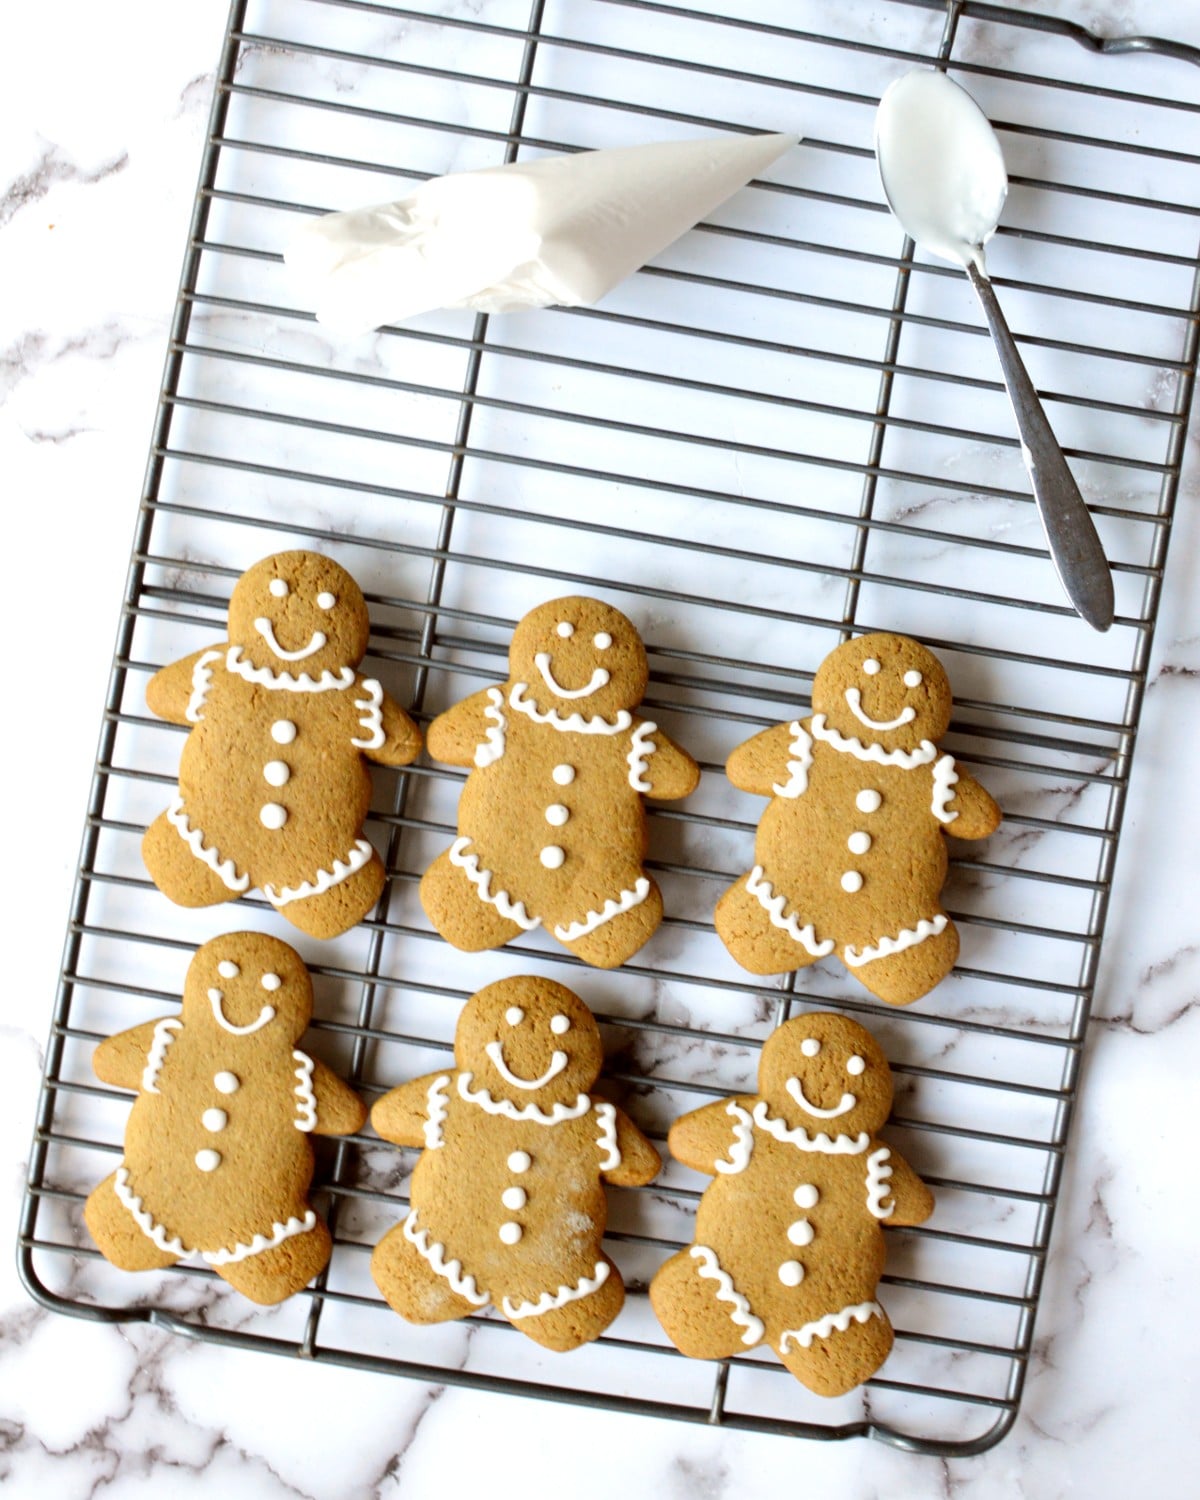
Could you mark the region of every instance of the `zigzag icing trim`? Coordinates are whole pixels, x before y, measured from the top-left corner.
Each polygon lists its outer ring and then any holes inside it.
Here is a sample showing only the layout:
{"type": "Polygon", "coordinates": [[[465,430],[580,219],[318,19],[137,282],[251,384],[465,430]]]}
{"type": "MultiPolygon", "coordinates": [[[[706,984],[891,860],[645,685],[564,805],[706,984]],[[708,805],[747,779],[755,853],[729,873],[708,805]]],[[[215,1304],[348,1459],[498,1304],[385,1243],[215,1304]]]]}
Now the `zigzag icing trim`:
{"type": "Polygon", "coordinates": [[[526,931],[530,931],[541,925],[541,919],[537,917],[530,918],[522,901],[513,902],[504,890],[491,893],[492,872],[480,869],[478,854],[464,854],[472,840],[466,836],[457,838],[448,853],[451,863],[462,869],[471,883],[475,885],[480,899],[486,903],[495,906],[502,916],[514,922],[526,931]]]}
{"type": "Polygon", "coordinates": [[[959,816],[958,810],[948,812],[947,808],[950,801],[954,800],[955,794],[953,789],[960,779],[955,770],[955,760],[951,754],[943,754],[933,766],[933,784],[931,810],[934,817],[944,824],[949,824],[959,816]]]}
{"type": "Polygon", "coordinates": [[[369,733],[366,739],[351,738],[350,743],[357,748],[366,750],[380,748],[384,743],[385,737],[382,725],[382,709],[383,691],[380,683],[374,679],[363,679],[362,686],[367,696],[363,699],[354,699],[354,706],[363,711],[359,721],[360,726],[369,733]]]}
{"type": "Polygon", "coordinates": [[[159,1021],[156,1025],[141,1080],[141,1088],[148,1093],[160,1094],[156,1081],[164,1060],[165,1054],[174,1037],[173,1033],[181,1029],[183,1022],[177,1018],[167,1018],[159,1021]]]}
{"type": "Polygon", "coordinates": [[[745,1329],[741,1342],[749,1348],[762,1340],[765,1330],[762,1321],[752,1313],[747,1298],[737,1290],[730,1276],[720,1265],[714,1251],[707,1246],[696,1244],[691,1247],[690,1255],[699,1262],[698,1273],[701,1278],[717,1281],[716,1299],[733,1305],[729,1318],[736,1325],[745,1329]]]}
{"type": "Polygon", "coordinates": [[[317,1126],[317,1107],[312,1082],[314,1064],[312,1058],[300,1050],[294,1050],[292,1056],[298,1066],[295,1070],[295,1076],[298,1081],[294,1089],[297,1099],[297,1117],[293,1123],[298,1130],[305,1132],[312,1132],[317,1126]]]}
{"type": "Polygon", "coordinates": [[[619,897],[606,900],[601,911],[589,910],[584,919],[564,926],[556,926],[553,930],[554,935],[560,942],[571,942],[595,930],[617,916],[640,905],[647,898],[650,888],[650,880],[644,876],[638,878],[633,888],[622,890],[619,897]]]}
{"type": "Polygon", "coordinates": [[[716,1172],[729,1175],[740,1173],[748,1166],[753,1146],[753,1126],[751,1114],[735,1102],[730,1101],[725,1112],[734,1118],[733,1131],[734,1140],[729,1147],[729,1158],[716,1160],[714,1164],[716,1172]]]}
{"type": "Polygon", "coordinates": [[[917,748],[911,751],[900,750],[886,751],[876,742],[864,747],[858,737],[845,737],[835,730],[826,727],[825,714],[814,714],[810,720],[812,735],[840,752],[849,753],[861,761],[894,766],[904,769],[912,769],[917,766],[927,764],[937,757],[937,748],[930,740],[922,740],[917,748]]]}
{"type": "MultiPolygon", "coordinates": [[[[302,1217],[291,1217],[285,1222],[274,1222],[270,1236],[256,1234],[249,1243],[237,1242],[233,1248],[200,1252],[204,1260],[214,1266],[232,1264],[276,1247],[288,1238],[312,1230],[316,1223],[316,1213],[309,1208],[302,1217]]],[[[194,1252],[177,1236],[171,1236],[142,1206],[142,1201],[130,1187],[128,1170],[123,1162],[116,1172],[113,1186],[117,1196],[145,1235],[164,1253],[181,1258],[194,1252]]]]}
{"type": "Polygon", "coordinates": [[[555,1294],[543,1292],[536,1303],[525,1301],[515,1304],[508,1296],[501,1299],[501,1307],[506,1317],[514,1321],[533,1316],[537,1316],[561,1307],[567,1303],[590,1295],[599,1289],[608,1279],[610,1268],[607,1262],[597,1262],[592,1277],[584,1276],[573,1286],[561,1285],[555,1294]]]}
{"type": "Polygon", "coordinates": [[[238,875],[233,859],[223,859],[215,848],[205,847],[202,830],[192,827],[185,812],[182,797],[177,795],[168,808],[166,814],[168,820],[184,840],[194,856],[207,865],[221,880],[228,889],[240,894],[250,888],[249,874],[238,875]]]}
{"type": "Polygon", "coordinates": [[[319,870],[314,881],[305,881],[295,887],[285,887],[281,890],[269,885],[263,887],[263,893],[272,904],[278,908],[296,900],[322,894],[347,879],[368,863],[373,853],[373,847],[368,840],[361,838],[356,840],[345,861],[335,859],[331,870],[319,870]]]}
{"type": "Polygon", "coordinates": [[[791,799],[797,798],[806,792],[808,784],[808,775],[813,762],[812,748],[813,738],[797,719],[789,725],[793,738],[788,750],[793,758],[787,762],[788,780],[783,785],[773,784],[773,790],[779,796],[791,799]]]}
{"type": "Polygon", "coordinates": [[[853,1138],[842,1133],[832,1140],[822,1131],[811,1137],[801,1126],[791,1130],[783,1121],[768,1114],[766,1100],[759,1100],[754,1106],[753,1117],[756,1124],[780,1141],[791,1144],[801,1150],[826,1154],[860,1154],[865,1151],[870,1143],[870,1137],[864,1132],[853,1138]]]}
{"type": "Polygon", "coordinates": [[[817,941],[814,927],[810,922],[801,927],[795,912],[785,916],[786,898],[781,894],[775,896],[772,884],[764,878],[763,866],[757,864],[747,876],[746,887],[768,914],[772,925],[784,931],[810,955],[819,958],[832,953],[836,945],[833,939],[817,941]]]}
{"type": "Polygon", "coordinates": [[[877,1302],[869,1301],[845,1307],[836,1313],[827,1314],[817,1320],[804,1324],[798,1329],[784,1331],[780,1338],[779,1349],[782,1354],[788,1352],[788,1340],[793,1340],[805,1349],[810,1348],[814,1338],[824,1338],[834,1331],[846,1332],[852,1321],[865,1324],[871,1316],[884,1317],[883,1310],[877,1302]]]}
{"type": "Polygon", "coordinates": [[[894,937],[882,936],[874,946],[869,945],[860,950],[848,946],[843,953],[843,960],[849,967],[859,967],[874,960],[903,951],[941,933],[948,924],[948,917],[942,913],[931,919],[921,919],[915,928],[903,929],[894,937]]]}
{"type": "Polygon", "coordinates": [[[462,1265],[458,1259],[445,1260],[445,1246],[436,1242],[430,1243],[430,1231],[417,1227],[417,1209],[412,1209],[403,1223],[403,1233],[437,1274],[447,1280],[454,1292],[477,1307],[482,1307],[490,1303],[489,1293],[479,1291],[473,1275],[462,1275],[462,1265]]]}
{"type": "Polygon", "coordinates": [[[128,1171],[123,1163],[115,1170],[114,1189],[119,1200],[129,1212],[138,1226],[161,1252],[179,1257],[187,1255],[189,1251],[178,1236],[169,1236],[167,1231],[155,1221],[152,1215],[142,1207],[142,1200],[130,1188],[128,1171]]]}
{"type": "Polygon", "coordinates": [[[554,710],[540,710],[535,702],[524,697],[529,685],[522,682],[514,682],[509,699],[510,706],[535,722],[548,724],[555,729],[564,732],[610,735],[621,733],[630,727],[633,719],[627,710],[619,710],[614,720],[609,721],[599,716],[585,718],[577,712],[565,716],[554,710]]]}
{"type": "Polygon", "coordinates": [[[634,732],[630,751],[626,758],[629,769],[628,783],[636,791],[647,793],[653,789],[651,784],[646,778],[648,758],[657,751],[657,746],[651,737],[657,729],[657,725],[651,721],[642,721],[634,732]]]}
{"type": "Polygon", "coordinates": [[[620,1167],[622,1158],[617,1142],[616,1119],[615,1107],[609,1102],[599,1102],[595,1106],[599,1131],[597,1143],[601,1151],[605,1153],[600,1162],[600,1172],[612,1171],[620,1167]]]}
{"type": "Polygon", "coordinates": [[[484,716],[495,721],[486,730],[484,740],[476,748],[474,755],[474,763],[476,767],[483,768],[501,759],[505,753],[506,743],[506,720],[503,710],[503,692],[494,686],[486,690],[490,702],[484,710],[484,716]]]}
{"type": "Polygon", "coordinates": [[[883,1219],[890,1217],[894,1213],[895,1205],[894,1200],[884,1206],[884,1200],[890,1193],[890,1180],[893,1174],[893,1168],[887,1163],[891,1155],[890,1149],[884,1146],[871,1153],[867,1159],[867,1174],[866,1183],[868,1211],[876,1218],[883,1219]]]}
{"type": "Polygon", "coordinates": [[[245,680],[275,690],[294,692],[318,693],[333,690],[343,690],[354,685],[356,679],[352,667],[342,667],[336,676],[326,668],[315,681],[307,672],[295,677],[289,672],[276,673],[265,667],[256,667],[241,659],[241,647],[236,645],[229,648],[226,658],[226,668],[245,680]]]}
{"type": "Polygon", "coordinates": [[[239,1243],[232,1249],[212,1252],[202,1252],[203,1258],[213,1266],[231,1264],[276,1247],[287,1239],[312,1230],[317,1222],[315,1212],[309,1208],[302,1217],[291,1217],[284,1223],[274,1222],[270,1236],[255,1235],[249,1244],[239,1243]]]}
{"type": "Polygon", "coordinates": [[[590,1097],[584,1093],[578,1094],[574,1106],[556,1102],[548,1113],[531,1103],[519,1107],[507,1099],[495,1100],[487,1089],[472,1090],[473,1073],[462,1072],[458,1074],[457,1092],[465,1102],[476,1105],[493,1115],[500,1115],[515,1121],[530,1121],[546,1126],[556,1125],[565,1120],[579,1118],[592,1108],[590,1097]]]}
{"type": "Polygon", "coordinates": [[[210,663],[219,660],[222,654],[219,650],[213,649],[204,652],[197,660],[193,667],[192,680],[193,690],[185,710],[185,718],[192,723],[199,723],[203,716],[201,711],[211,685],[213,675],[210,663]]]}
{"type": "Polygon", "coordinates": [[[427,1094],[427,1118],[423,1128],[426,1149],[438,1149],[444,1144],[443,1126],[447,1116],[448,1109],[447,1092],[450,1082],[450,1075],[440,1075],[431,1082],[427,1094]]]}

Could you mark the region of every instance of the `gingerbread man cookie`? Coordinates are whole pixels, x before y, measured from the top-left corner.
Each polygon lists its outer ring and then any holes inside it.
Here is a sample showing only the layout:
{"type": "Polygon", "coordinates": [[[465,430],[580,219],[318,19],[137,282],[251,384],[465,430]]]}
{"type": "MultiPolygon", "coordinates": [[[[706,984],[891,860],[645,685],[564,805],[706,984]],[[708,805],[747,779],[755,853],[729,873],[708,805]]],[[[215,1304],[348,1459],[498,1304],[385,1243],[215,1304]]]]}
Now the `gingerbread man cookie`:
{"type": "Polygon", "coordinates": [[[374,1105],[370,1121],[382,1137],[398,1145],[424,1148],[411,1177],[410,1213],[376,1246],[371,1272],[392,1309],[411,1322],[424,1324],[459,1319],[491,1304],[517,1328],[543,1347],[564,1352],[595,1338],[615,1319],[625,1300],[621,1274],[601,1248],[607,1212],[604,1184],[636,1186],[651,1181],[661,1165],[657,1152],[622,1111],[588,1093],[601,1068],[603,1048],[594,1018],[577,996],[553,981],[523,976],[496,982],[474,995],[458,1018],[454,1067],[395,1088],[374,1105]]]}
{"type": "Polygon", "coordinates": [[[663,919],[662,894],[642,865],[647,843],[643,798],[672,799],[686,796],[697,784],[700,768],[653,723],[634,714],[649,681],[645,647],[628,618],[594,598],[568,597],[542,605],[522,618],[510,644],[508,681],[468,698],[434,720],[428,731],[428,751],[437,760],[471,769],[459,803],[457,841],[426,871],[419,893],[432,924],[454,946],[471,951],[495,947],[543,924],[556,939],[590,965],[618,967],[648,940],[663,919]]]}
{"type": "Polygon", "coordinates": [[[652,1305],[671,1341],[687,1356],[717,1360],[767,1342],[794,1376],[819,1395],[840,1396],[870,1377],[882,1364],[893,1344],[893,1329],[875,1295],[886,1253],[882,1228],[920,1224],[933,1212],[932,1194],[898,1153],[875,1136],[891,1109],[892,1085],[888,1063],[869,1032],[854,1022],[830,1013],[789,1020],[766,1041],[760,1061],[759,1094],[712,1103],[677,1120],[668,1135],[671,1154],[694,1170],[714,1176],[697,1207],[695,1242],[666,1261],[649,1285],[652,1305]]]}
{"type": "Polygon", "coordinates": [[[947,871],[946,833],[965,839],[985,838],[1000,824],[1001,811],[987,792],[936,744],[949,725],[952,698],[945,672],[932,653],[908,638],[879,632],[845,642],[826,658],[814,678],[811,717],[765,730],[736,749],[727,762],[727,776],[740,789],[772,798],[758,825],[755,867],[722,896],[715,913],[716,928],[734,958],[751,972],[762,975],[794,971],[833,953],[879,1000],[906,1005],[924,995],[951,971],[959,952],[958,932],[939,902],[947,871]]]}
{"type": "Polygon", "coordinates": [[[229,639],[159,670],[147,685],[147,704],[157,716],[192,729],[182,751],[177,797],[146,831],[142,854],[157,887],[180,906],[204,906],[230,900],[257,886],[285,918],[314,937],[329,938],[352,928],[375,905],[386,879],[383,863],[362,832],[372,793],[366,760],[398,767],[413,761],[422,743],[417,727],[376,681],[354,671],[367,649],[370,625],[361,589],[343,568],[319,554],[297,550],[268,557],[250,568],[235,585],[229,608],[229,639]]]}
{"type": "Polygon", "coordinates": [[[101,1042],[94,1056],[94,1071],[104,1083],[139,1092],[127,1122],[122,1163],[89,1197],[84,1209],[87,1226],[106,1259],[125,1271],[158,1270],[197,1253],[229,1284],[255,1302],[273,1305],[300,1289],[327,1266],[331,1252],[330,1233],[307,1199],[314,1161],[308,1134],[345,1135],[361,1129],[367,1114],[362,1102],[325,1065],[297,1048],[313,1011],[311,981],[299,954],[277,939],[243,931],[214,939],[198,949],[189,967],[179,1016],[140,1025],[101,1042]]]}

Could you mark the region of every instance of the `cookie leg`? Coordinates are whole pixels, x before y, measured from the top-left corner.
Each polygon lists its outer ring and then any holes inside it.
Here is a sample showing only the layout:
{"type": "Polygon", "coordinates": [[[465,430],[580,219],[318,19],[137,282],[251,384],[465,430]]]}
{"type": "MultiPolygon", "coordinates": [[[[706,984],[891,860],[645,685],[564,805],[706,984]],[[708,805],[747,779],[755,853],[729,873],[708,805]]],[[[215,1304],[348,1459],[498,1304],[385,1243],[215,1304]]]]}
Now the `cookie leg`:
{"type": "Polygon", "coordinates": [[[204,907],[237,899],[239,893],[231,890],[211,868],[194,855],[164,812],[149,826],[142,843],[143,860],[156,886],[167,898],[184,907],[204,907]]]}
{"type": "Polygon", "coordinates": [[[710,1359],[727,1358],[752,1346],[744,1342],[747,1328],[733,1323],[729,1301],[718,1301],[719,1284],[711,1278],[703,1279],[690,1249],[684,1249],[666,1261],[652,1279],[649,1289],[650,1300],[656,1316],[673,1344],[688,1357],[710,1359]]]}
{"type": "Polygon", "coordinates": [[[834,1327],[825,1337],[815,1336],[807,1349],[785,1336],[780,1341],[788,1345],[786,1352],[778,1351],[781,1361],[795,1377],[816,1394],[829,1397],[844,1395],[872,1376],[885,1361],[893,1346],[894,1334],[887,1315],[876,1309],[861,1322],[851,1317],[845,1329],[834,1327]]]}
{"type": "MultiPolygon", "coordinates": [[[[621,1310],[625,1299],[623,1282],[619,1270],[606,1255],[600,1258],[608,1269],[608,1276],[596,1290],[539,1314],[509,1319],[513,1325],[541,1346],[557,1352],[567,1352],[595,1339],[613,1322],[621,1310]]],[[[501,1309],[508,1313],[502,1302],[501,1309]]]]}
{"type": "Polygon", "coordinates": [[[386,882],[386,870],[377,852],[373,853],[369,861],[347,878],[319,894],[290,901],[276,908],[284,918],[309,935],[321,939],[332,938],[348,931],[366,916],[378,901],[386,882]]]}
{"type": "Polygon", "coordinates": [[[740,965],[752,973],[765,976],[795,971],[816,962],[818,958],[783,927],[775,925],[758,897],[748,888],[747,877],[742,877],[720,899],[714,912],[714,925],[725,946],[740,965]]]}
{"type": "Polygon", "coordinates": [[[305,1286],[326,1267],[332,1251],[331,1235],[323,1220],[319,1216],[312,1230],[290,1237],[274,1248],[250,1255],[239,1261],[213,1267],[219,1276],[244,1296],[260,1305],[272,1305],[280,1302],[305,1286]]]}
{"type": "Polygon", "coordinates": [[[648,887],[646,895],[637,904],[605,921],[591,931],[576,938],[564,938],[556,928],[553,936],[583,961],[597,968],[615,968],[624,963],[645,944],[661,924],[663,916],[662,894],[651,876],[642,876],[648,887]]]}
{"type": "Polygon", "coordinates": [[[439,1275],[406,1237],[401,1223],[388,1232],[377,1244],[371,1258],[371,1274],[389,1306],[408,1321],[419,1325],[462,1319],[480,1310],[478,1305],[455,1293],[445,1278],[439,1275]]]}
{"type": "Polygon", "coordinates": [[[500,947],[524,931],[519,924],[501,915],[495,905],[481,898],[478,890],[462,868],[454,865],[447,850],[426,871],[419,888],[421,902],[432,924],[444,939],[460,950],[473,952],[500,947]]]}
{"type": "Polygon", "coordinates": [[[957,930],[952,922],[948,922],[943,931],[897,953],[876,959],[849,970],[860,983],[879,999],[890,1005],[907,1005],[927,994],[951,972],[959,956],[959,940],[957,930]]]}
{"type": "Polygon", "coordinates": [[[138,1225],[115,1193],[115,1173],[104,1180],[89,1196],[84,1206],[84,1219],[91,1236],[107,1260],[120,1269],[128,1271],[162,1270],[176,1263],[177,1256],[159,1249],[138,1225]]]}

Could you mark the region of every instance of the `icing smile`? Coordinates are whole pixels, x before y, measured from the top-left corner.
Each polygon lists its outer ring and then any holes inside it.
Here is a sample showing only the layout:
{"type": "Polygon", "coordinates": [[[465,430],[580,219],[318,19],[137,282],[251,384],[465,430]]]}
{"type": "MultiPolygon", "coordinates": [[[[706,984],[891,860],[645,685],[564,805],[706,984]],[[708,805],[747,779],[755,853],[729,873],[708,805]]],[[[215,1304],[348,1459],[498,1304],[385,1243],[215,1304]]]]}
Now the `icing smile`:
{"type": "Polygon", "coordinates": [[[568,1061],[567,1053],[560,1050],[554,1050],[549,1068],[540,1077],[533,1079],[525,1079],[514,1073],[504,1060],[502,1044],[498,1041],[491,1041],[485,1048],[486,1054],[501,1076],[512,1086],[529,1091],[538,1090],[548,1083],[566,1068],[568,1061]]]}
{"type": "Polygon", "coordinates": [[[903,726],[913,721],[916,717],[916,710],[910,705],[906,705],[897,717],[888,721],[880,721],[872,718],[861,708],[861,694],[858,688],[850,688],[845,691],[844,697],[852,713],[865,727],[878,731],[889,731],[903,726]]]}
{"type": "Polygon", "coordinates": [[[820,1108],[807,1100],[798,1078],[792,1076],[786,1080],[786,1089],[805,1112],[817,1118],[826,1119],[833,1119],[852,1110],[857,1102],[856,1097],[848,1092],[843,1094],[838,1105],[831,1109],[820,1108]]]}
{"type": "Polygon", "coordinates": [[[553,675],[551,667],[552,658],[549,652],[540,652],[535,655],[534,661],[546,685],[559,697],[565,699],[576,699],[588,697],[610,681],[610,674],[606,669],[599,667],[595,668],[587,684],[579,689],[568,689],[560,685],[553,675]]]}
{"type": "Polygon", "coordinates": [[[230,1022],[223,1012],[223,994],[218,988],[207,991],[216,1021],[227,1031],[236,1035],[248,1035],[254,1033],[269,1023],[276,1014],[274,1007],[267,1005],[263,1006],[256,1021],[244,1026],[237,1026],[230,1022]]]}
{"type": "Polygon", "coordinates": [[[271,620],[266,617],[260,617],[254,620],[254,628],[262,637],[274,655],[282,660],[291,661],[303,660],[319,651],[326,645],[327,639],[326,635],[319,631],[314,631],[308,644],[299,650],[289,651],[283,648],[276,638],[271,620]]]}

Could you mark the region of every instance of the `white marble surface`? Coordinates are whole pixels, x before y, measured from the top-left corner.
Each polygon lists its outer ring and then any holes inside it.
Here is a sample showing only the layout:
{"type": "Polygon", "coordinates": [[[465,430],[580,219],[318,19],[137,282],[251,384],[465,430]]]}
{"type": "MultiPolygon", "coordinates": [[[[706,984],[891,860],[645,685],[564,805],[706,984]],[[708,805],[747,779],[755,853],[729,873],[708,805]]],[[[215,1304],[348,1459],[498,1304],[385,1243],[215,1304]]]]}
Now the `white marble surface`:
{"type": "MultiPolygon", "coordinates": [[[[1185,1114],[1200,1053],[1195,897],[1200,819],[1178,782],[1193,774],[1191,746],[1200,727],[1200,629],[1194,589],[1200,473],[1193,434],[1172,547],[1081,1096],[1024,1406],[1012,1435],[986,1456],[946,1463],[907,1456],[870,1443],[804,1444],[481,1395],[194,1345],[147,1327],[104,1328],[40,1312],[19,1285],[11,1252],[0,1258],[0,1478],[8,1496],[130,1496],[166,1484],[175,1495],[344,1497],[441,1494],[449,1476],[467,1476],[496,1496],[558,1491],[566,1474],[576,1495],[763,1496],[800,1483],[826,1495],[1124,1495],[1139,1484],[1170,1500],[1195,1492],[1199,1295],[1194,1274],[1196,1211],[1190,1197],[1185,1114]]],[[[0,1117],[4,1130],[0,1241],[13,1244],[30,1129],[120,595],[225,10],[222,0],[196,0],[171,12],[140,0],[102,9],[75,0],[53,7],[22,7],[7,24],[11,63],[0,108],[0,347],[4,348],[0,470],[6,478],[10,621],[28,640],[22,660],[46,661],[31,692],[9,708],[3,754],[9,788],[9,949],[16,959],[0,1018],[0,1117]]],[[[1154,31],[1200,42],[1200,17],[1190,0],[1049,0],[1042,6],[1111,29],[1154,31]]],[[[1169,65],[1139,61],[1147,93],[1169,65]]]]}

